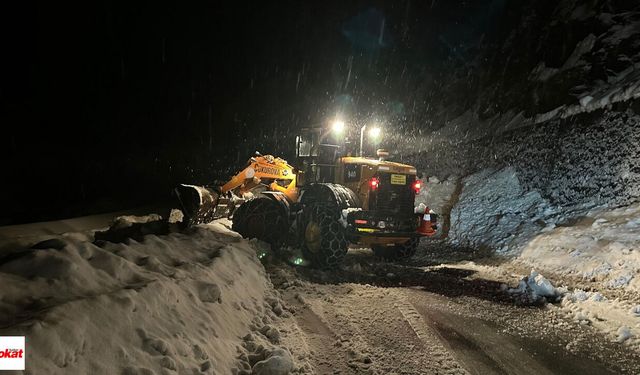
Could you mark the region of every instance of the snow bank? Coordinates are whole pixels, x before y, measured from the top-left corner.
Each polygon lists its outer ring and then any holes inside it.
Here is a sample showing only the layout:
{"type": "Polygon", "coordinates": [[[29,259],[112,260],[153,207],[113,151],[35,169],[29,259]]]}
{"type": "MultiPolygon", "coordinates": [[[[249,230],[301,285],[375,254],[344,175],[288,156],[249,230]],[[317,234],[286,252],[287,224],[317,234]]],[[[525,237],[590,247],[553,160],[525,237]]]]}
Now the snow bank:
{"type": "Polygon", "coordinates": [[[637,276],[640,271],[640,203],[616,209],[599,209],[590,211],[572,223],[559,226],[537,236],[527,243],[519,257],[519,261],[532,266],[541,267],[559,274],[571,275],[597,284],[601,289],[624,289],[640,292],[640,281],[637,276]]]}
{"type": "Polygon", "coordinates": [[[455,245],[472,246],[476,247],[487,246],[501,252],[507,252],[525,244],[533,236],[546,227],[544,219],[555,212],[547,201],[541,197],[539,193],[534,191],[526,192],[521,185],[516,172],[513,168],[509,167],[498,171],[484,170],[465,179],[463,189],[458,203],[451,212],[451,229],[449,235],[450,242],[455,245]]]}
{"type": "MultiPolygon", "coordinates": [[[[0,335],[25,335],[27,339],[27,367],[29,374],[96,373],[123,374],[184,373],[229,373],[248,367],[238,356],[242,353],[241,338],[251,331],[261,329],[276,309],[271,306],[277,302],[263,268],[256,257],[254,246],[218,223],[197,228],[192,234],[148,235],[140,242],[130,240],[123,243],[104,243],[101,248],[91,243],[64,238],[56,248],[34,249],[4,256],[0,261],[0,283],[4,286],[0,302],[0,335]]],[[[281,373],[260,370],[274,367],[289,369],[280,362],[289,360],[275,344],[264,340],[259,360],[255,361],[255,373],[281,373]]]]}
{"type": "MultiPolygon", "coordinates": [[[[572,291],[555,288],[549,280],[536,273],[526,276],[516,288],[509,291],[521,296],[524,303],[553,301],[562,296],[562,309],[578,324],[591,325],[608,335],[611,339],[640,351],[640,317],[638,304],[640,294],[640,203],[614,208],[605,205],[597,206],[595,201],[564,207],[553,205],[536,191],[523,188],[519,174],[511,166],[497,171],[485,170],[465,179],[459,202],[452,211],[449,240],[452,244],[479,247],[486,246],[511,257],[510,261],[517,265],[535,269],[571,285],[582,285],[572,291]]],[[[601,162],[602,173],[606,175],[612,171],[604,169],[601,162]]],[[[635,191],[635,186],[627,186],[625,191],[635,191]]]]}
{"type": "Polygon", "coordinates": [[[571,292],[565,294],[562,300],[562,307],[567,313],[569,318],[573,319],[577,323],[583,325],[591,325],[609,336],[613,342],[614,341],[624,344],[640,352],[640,316],[635,313],[635,306],[631,308],[628,301],[617,299],[612,300],[607,298],[598,292],[593,292],[576,289],[571,292]]]}
{"type": "Polygon", "coordinates": [[[146,207],[132,210],[122,211],[67,219],[54,221],[5,226],[0,226],[0,253],[18,248],[28,248],[37,243],[51,238],[55,236],[73,240],[79,240],[90,241],[95,230],[106,228],[110,226],[117,217],[134,217],[134,215],[149,212],[150,208],[146,207]]]}
{"type": "MultiPolygon", "coordinates": [[[[548,224],[533,232],[527,215],[521,216],[513,215],[509,223],[502,226],[510,231],[511,236],[507,240],[517,251],[513,252],[511,261],[519,266],[531,267],[566,283],[584,285],[581,289],[556,288],[550,280],[535,272],[522,279],[517,287],[508,291],[520,296],[523,303],[538,303],[556,300],[562,296],[562,308],[572,320],[579,324],[592,326],[608,335],[613,340],[640,351],[640,278],[640,202],[629,206],[611,209],[602,207],[590,210],[563,211],[540,218],[548,224]]],[[[470,232],[467,236],[476,234],[478,240],[491,239],[493,229],[481,224],[483,220],[474,221],[468,217],[471,223],[465,223],[470,232]]],[[[502,190],[498,188],[495,196],[483,194],[477,196],[487,198],[485,209],[488,214],[500,211],[494,208],[504,206],[500,197],[502,190]]],[[[526,195],[514,200],[513,207],[521,207],[526,195]]],[[[482,212],[477,215],[483,217],[482,212]]]]}

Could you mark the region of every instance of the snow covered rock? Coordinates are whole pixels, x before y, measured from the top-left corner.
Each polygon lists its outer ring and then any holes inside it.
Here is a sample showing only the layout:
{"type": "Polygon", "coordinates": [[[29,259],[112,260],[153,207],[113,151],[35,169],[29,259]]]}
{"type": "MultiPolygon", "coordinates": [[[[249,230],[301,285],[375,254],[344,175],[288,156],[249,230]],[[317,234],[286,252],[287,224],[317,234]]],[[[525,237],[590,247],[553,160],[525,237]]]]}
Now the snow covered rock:
{"type": "Polygon", "coordinates": [[[270,352],[267,359],[258,362],[251,368],[254,375],[286,375],[294,370],[294,363],[291,355],[287,349],[279,348],[270,352]]]}

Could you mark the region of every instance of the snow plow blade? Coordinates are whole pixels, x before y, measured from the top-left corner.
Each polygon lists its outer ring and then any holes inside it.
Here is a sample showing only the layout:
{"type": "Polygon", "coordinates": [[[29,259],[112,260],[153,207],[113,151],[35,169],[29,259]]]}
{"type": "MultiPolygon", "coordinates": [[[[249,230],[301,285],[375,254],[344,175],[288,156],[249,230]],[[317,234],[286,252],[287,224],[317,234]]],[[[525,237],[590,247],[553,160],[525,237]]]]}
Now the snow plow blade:
{"type": "Polygon", "coordinates": [[[232,206],[229,199],[221,197],[219,193],[212,189],[200,186],[182,184],[175,188],[175,192],[182,209],[184,216],[183,223],[187,226],[191,226],[210,222],[216,219],[229,216],[232,212],[232,206]]]}

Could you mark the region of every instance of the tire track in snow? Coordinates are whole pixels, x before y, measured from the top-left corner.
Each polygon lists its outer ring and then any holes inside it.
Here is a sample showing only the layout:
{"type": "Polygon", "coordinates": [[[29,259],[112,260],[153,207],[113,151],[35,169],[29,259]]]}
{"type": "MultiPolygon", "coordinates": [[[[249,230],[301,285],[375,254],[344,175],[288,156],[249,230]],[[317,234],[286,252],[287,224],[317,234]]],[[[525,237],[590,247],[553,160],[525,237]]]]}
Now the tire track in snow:
{"type": "Polygon", "coordinates": [[[595,374],[614,373],[616,372],[592,360],[559,353],[539,338],[530,337],[525,340],[503,332],[499,325],[494,322],[462,314],[453,308],[440,297],[420,290],[404,290],[403,292],[413,303],[415,312],[421,316],[421,320],[434,332],[471,374],[525,374],[536,375],[578,372],[584,374],[595,374]]]}
{"type": "Polygon", "coordinates": [[[307,339],[303,341],[308,345],[311,364],[317,374],[345,373],[352,373],[348,365],[348,360],[345,351],[335,345],[339,338],[339,336],[330,325],[319,314],[314,311],[308,303],[304,303],[296,298],[290,298],[293,296],[288,296],[287,301],[290,305],[295,306],[297,310],[295,317],[298,327],[307,339]]]}
{"type": "Polygon", "coordinates": [[[321,286],[315,285],[298,291],[304,293],[304,298],[294,298],[291,292],[286,293],[291,305],[296,305],[297,309],[295,316],[297,324],[306,337],[305,341],[310,349],[310,361],[316,373],[324,374],[329,373],[356,374],[368,373],[373,374],[401,373],[406,374],[468,374],[447,350],[422,319],[420,315],[406,299],[405,295],[382,288],[358,285],[340,286],[321,286]]]}
{"type": "MultiPolygon", "coordinates": [[[[453,355],[444,348],[441,341],[438,336],[428,325],[404,293],[399,292],[394,306],[401,314],[404,319],[409,325],[417,337],[423,342],[425,346],[430,352],[438,366],[429,370],[435,373],[440,373],[443,364],[448,363],[457,363],[453,355]]],[[[454,373],[467,374],[469,373],[462,368],[456,368],[454,373]]]]}

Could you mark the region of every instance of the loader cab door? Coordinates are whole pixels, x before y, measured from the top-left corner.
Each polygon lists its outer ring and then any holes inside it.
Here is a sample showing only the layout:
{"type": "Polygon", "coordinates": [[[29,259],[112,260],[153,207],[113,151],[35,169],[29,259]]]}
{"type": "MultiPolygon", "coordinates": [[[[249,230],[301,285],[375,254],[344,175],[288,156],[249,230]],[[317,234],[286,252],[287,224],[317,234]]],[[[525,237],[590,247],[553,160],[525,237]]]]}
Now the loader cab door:
{"type": "Polygon", "coordinates": [[[296,158],[308,158],[317,156],[317,147],[315,147],[318,143],[318,134],[313,132],[304,132],[296,137],[296,158]]]}
{"type": "Polygon", "coordinates": [[[340,146],[332,143],[327,143],[328,139],[321,128],[302,129],[301,134],[296,137],[296,155],[304,167],[305,174],[308,182],[334,182],[335,178],[337,160],[340,156],[340,146]]]}

